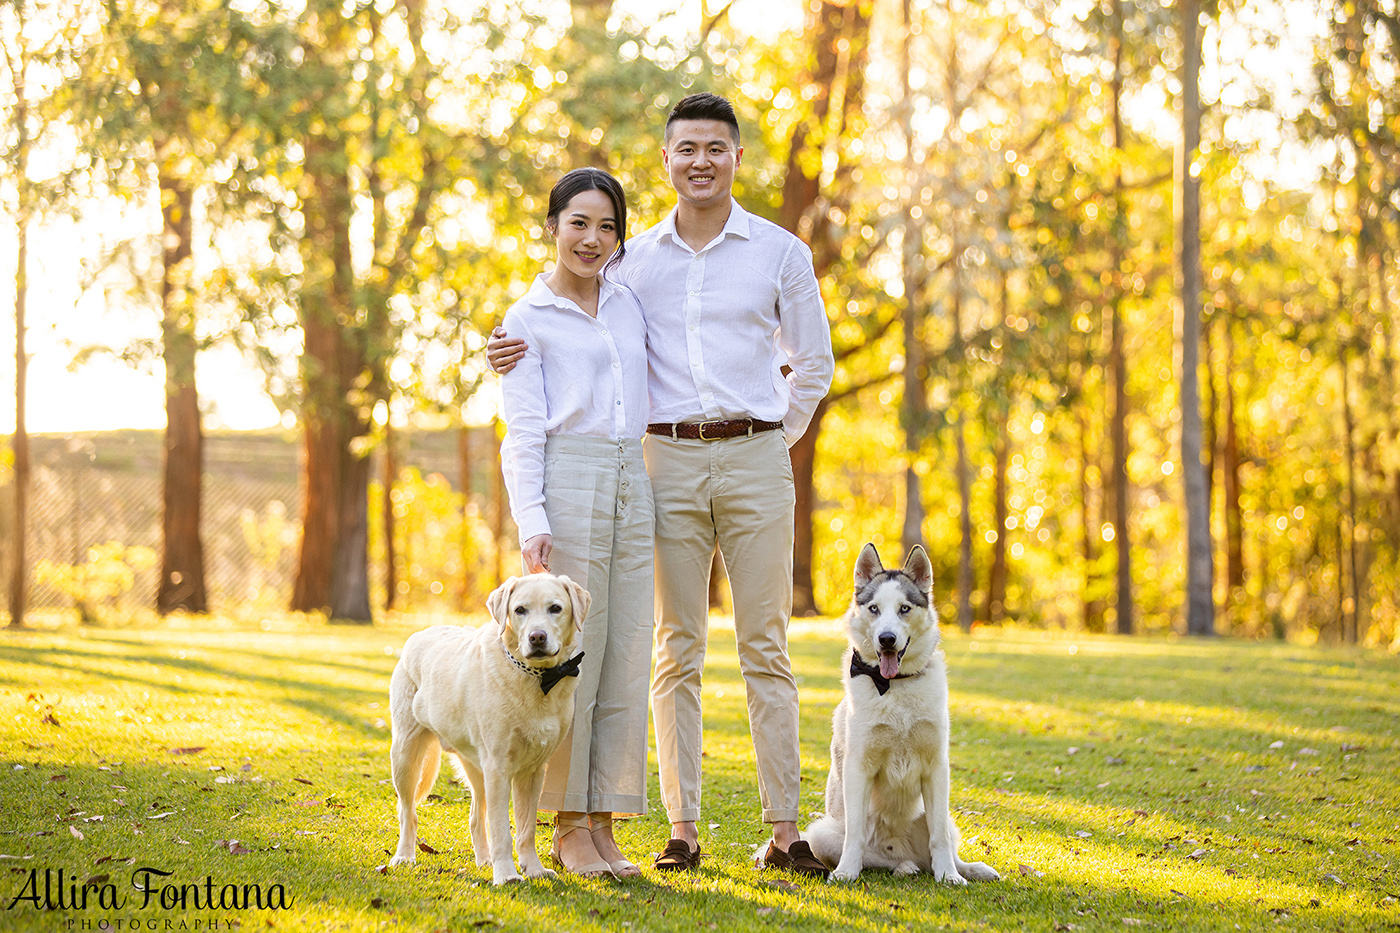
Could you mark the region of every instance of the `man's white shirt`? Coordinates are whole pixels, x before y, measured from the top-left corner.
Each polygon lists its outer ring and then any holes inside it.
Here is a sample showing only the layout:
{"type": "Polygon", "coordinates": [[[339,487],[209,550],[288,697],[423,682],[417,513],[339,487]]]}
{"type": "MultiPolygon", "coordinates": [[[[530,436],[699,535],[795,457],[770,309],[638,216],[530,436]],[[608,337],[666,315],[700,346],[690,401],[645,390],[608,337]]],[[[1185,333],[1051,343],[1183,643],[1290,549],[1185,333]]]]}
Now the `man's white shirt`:
{"type": "Polygon", "coordinates": [[[638,300],[626,287],[605,279],[601,282],[596,320],[570,299],[556,296],[546,283],[547,274],[540,273],[525,296],[508,310],[502,322],[508,334],[526,340],[526,354],[501,381],[507,433],[501,447],[502,468],[521,543],[536,535],[551,532],[544,508],[544,453],[546,436],[557,434],[624,439],[642,437],[648,421],[646,327],[638,300]]]}
{"type": "Polygon", "coordinates": [[[649,367],[650,421],[666,423],[745,418],[782,423],[789,446],[801,437],[830,385],[834,369],[828,322],[808,247],[792,233],[733,204],[722,233],[696,252],[675,231],[675,209],[660,223],[630,240],[617,277],[633,291],[644,309],[649,367]],[[786,379],[780,371],[784,363],[792,369],[786,379]]]}

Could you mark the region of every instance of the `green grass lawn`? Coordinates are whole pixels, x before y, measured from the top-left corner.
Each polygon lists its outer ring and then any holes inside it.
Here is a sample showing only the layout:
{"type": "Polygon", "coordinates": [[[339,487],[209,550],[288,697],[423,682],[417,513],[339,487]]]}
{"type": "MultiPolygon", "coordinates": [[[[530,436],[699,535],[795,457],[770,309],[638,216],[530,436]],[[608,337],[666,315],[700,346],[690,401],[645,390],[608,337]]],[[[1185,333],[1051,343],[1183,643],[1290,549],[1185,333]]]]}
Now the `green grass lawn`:
{"type": "MultiPolygon", "coordinates": [[[[1022,632],[947,633],[953,728],[953,802],[964,837],[963,854],[998,868],[1002,882],[958,888],[871,872],[846,887],[763,875],[751,868],[751,849],[764,838],[732,631],[716,622],[707,665],[704,847],[710,855],[696,874],[619,883],[565,879],[495,888],[471,860],[465,789],[443,777],[422,811],[422,853],[415,868],[383,869],[396,838],[395,800],[388,779],[387,684],[397,652],[415,624],[346,629],[287,619],[256,627],[225,621],[174,621],[160,628],[64,629],[0,634],[0,930],[178,929],[405,930],[947,930],[1400,930],[1400,659],[1372,653],[1268,644],[1103,638],[1022,632]],[[207,880],[217,901],[223,885],[281,886],[290,908],[222,907],[161,906],[160,897],[207,880]],[[66,889],[93,879],[86,908],[42,909],[46,871],[56,900],[60,868],[66,889]],[[149,904],[131,880],[141,867],[173,873],[154,876],[149,904]]],[[[804,808],[821,810],[831,710],[839,698],[840,635],[830,622],[793,626],[792,649],[802,691],[804,808]]],[[[647,863],[667,837],[652,762],[651,813],[619,827],[624,852],[647,863]]]]}

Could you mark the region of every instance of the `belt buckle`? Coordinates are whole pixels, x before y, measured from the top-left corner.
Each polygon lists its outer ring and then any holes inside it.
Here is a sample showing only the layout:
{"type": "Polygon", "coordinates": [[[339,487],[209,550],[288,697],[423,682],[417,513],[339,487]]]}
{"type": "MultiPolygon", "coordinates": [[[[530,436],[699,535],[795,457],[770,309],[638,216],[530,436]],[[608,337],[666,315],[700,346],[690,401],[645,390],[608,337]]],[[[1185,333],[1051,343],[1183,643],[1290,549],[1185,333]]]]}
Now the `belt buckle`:
{"type": "Polygon", "coordinates": [[[708,425],[719,425],[725,423],[721,420],[712,420],[698,423],[697,428],[698,437],[703,440],[710,441],[722,439],[722,436],[718,435],[711,437],[705,436],[705,427],[708,425]]]}

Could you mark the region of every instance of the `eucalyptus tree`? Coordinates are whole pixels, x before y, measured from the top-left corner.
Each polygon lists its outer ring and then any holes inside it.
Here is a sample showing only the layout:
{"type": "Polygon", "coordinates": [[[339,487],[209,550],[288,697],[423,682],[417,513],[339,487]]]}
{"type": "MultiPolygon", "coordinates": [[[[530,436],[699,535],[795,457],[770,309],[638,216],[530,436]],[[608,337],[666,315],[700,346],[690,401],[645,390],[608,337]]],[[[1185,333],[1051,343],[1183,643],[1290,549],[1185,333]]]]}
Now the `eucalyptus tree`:
{"type": "Polygon", "coordinates": [[[1312,70],[1318,91],[1312,106],[1299,121],[1306,137],[1327,142],[1336,153],[1324,176],[1325,190],[1331,194],[1326,228],[1334,232],[1336,311],[1334,336],[1338,369],[1348,391],[1340,398],[1347,495],[1345,562],[1348,566],[1347,596],[1339,606],[1350,623],[1342,633],[1350,641],[1364,640],[1372,626],[1368,576],[1383,545],[1393,575],[1400,566],[1400,412],[1394,404],[1400,373],[1400,273],[1396,272],[1400,241],[1400,94],[1395,85],[1400,62],[1400,15],[1390,3],[1365,0],[1324,5],[1327,27],[1312,70]]]}
{"type": "Polygon", "coordinates": [[[122,245],[129,255],[154,255],[159,283],[140,283],[137,290],[156,306],[162,323],[159,350],[165,373],[166,405],[162,564],[156,610],[206,612],[207,599],[200,519],[202,500],[203,434],[196,380],[196,357],[212,338],[212,325],[204,319],[212,302],[200,300],[204,287],[195,274],[196,204],[229,174],[231,164],[248,155],[252,103],[277,81],[278,29],[254,21],[226,4],[125,0],[93,8],[90,32],[74,50],[70,77],[63,89],[63,103],[89,161],[83,168],[110,192],[159,213],[159,233],[122,245]]]}

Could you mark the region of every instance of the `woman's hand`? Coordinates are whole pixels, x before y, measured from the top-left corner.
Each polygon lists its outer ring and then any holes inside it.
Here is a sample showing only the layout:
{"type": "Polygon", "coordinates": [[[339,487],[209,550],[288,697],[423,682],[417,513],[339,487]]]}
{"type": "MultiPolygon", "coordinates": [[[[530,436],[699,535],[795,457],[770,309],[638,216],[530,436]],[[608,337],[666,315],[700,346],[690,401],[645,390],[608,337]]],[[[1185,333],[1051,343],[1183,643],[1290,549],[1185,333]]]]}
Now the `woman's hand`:
{"type": "Polygon", "coordinates": [[[488,363],[495,372],[503,375],[511,371],[519,360],[524,356],[527,346],[524,340],[517,338],[508,338],[504,329],[497,325],[487,343],[487,355],[488,363]]]}
{"type": "Polygon", "coordinates": [[[531,573],[549,572],[549,556],[552,550],[552,534],[541,534],[532,537],[526,541],[522,547],[521,551],[525,566],[529,568],[531,573]]]}

